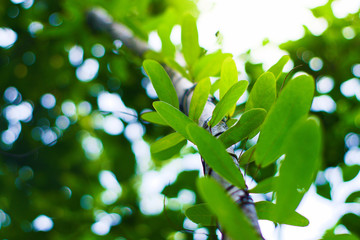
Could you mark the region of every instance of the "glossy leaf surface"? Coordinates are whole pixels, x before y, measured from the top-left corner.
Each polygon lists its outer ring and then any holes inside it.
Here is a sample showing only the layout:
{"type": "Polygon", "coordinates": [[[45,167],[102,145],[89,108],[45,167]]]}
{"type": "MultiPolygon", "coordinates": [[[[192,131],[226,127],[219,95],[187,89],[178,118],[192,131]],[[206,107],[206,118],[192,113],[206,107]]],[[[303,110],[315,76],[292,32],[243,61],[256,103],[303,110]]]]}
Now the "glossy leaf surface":
{"type": "Polygon", "coordinates": [[[229,147],[234,144],[244,139],[248,136],[260,126],[264,120],[266,115],[266,111],[265,110],[260,108],[255,108],[257,109],[252,109],[244,113],[236,124],[227,130],[219,136],[219,140],[222,141],[225,146],[225,147],[229,147]]]}
{"type": "Polygon", "coordinates": [[[191,100],[189,112],[189,118],[193,120],[193,121],[197,123],[199,119],[207,101],[210,93],[211,83],[209,78],[204,78],[206,79],[201,80],[196,86],[192,97],[191,100]]]}
{"type": "Polygon", "coordinates": [[[279,179],[276,187],[277,193],[277,198],[276,203],[278,206],[275,215],[281,218],[286,216],[289,212],[294,211],[297,207],[306,191],[308,190],[316,175],[319,163],[321,148],[321,132],[319,124],[317,120],[313,118],[310,118],[305,121],[299,122],[291,131],[286,141],[285,154],[286,156],[281,165],[279,173],[279,179]]]}
{"type": "Polygon", "coordinates": [[[221,100],[217,103],[212,115],[212,117],[209,123],[210,126],[214,126],[220,122],[235,105],[238,100],[242,95],[245,91],[248,85],[248,81],[242,80],[233,85],[221,100]]]}
{"type": "Polygon", "coordinates": [[[270,72],[274,74],[276,81],[279,78],[282,72],[284,67],[290,59],[290,56],[284,55],[286,56],[281,57],[279,61],[274,65],[271,67],[270,68],[267,72],[270,72]]]}
{"type": "Polygon", "coordinates": [[[168,126],[168,125],[163,119],[157,112],[146,112],[142,114],[141,117],[143,120],[148,122],[153,123],[160,125],[168,126]]]}
{"type": "Polygon", "coordinates": [[[165,102],[159,101],[153,103],[153,105],[155,109],[163,119],[171,127],[176,131],[182,135],[187,139],[191,141],[191,139],[187,131],[186,130],[186,126],[190,124],[197,126],[193,121],[189,119],[186,115],[171,105],[165,102]]]}
{"type": "Polygon", "coordinates": [[[345,202],[348,203],[360,203],[360,191],[356,191],[356,192],[351,193],[347,198],[345,202]]]}
{"type": "Polygon", "coordinates": [[[286,138],[289,131],[294,125],[298,121],[302,118],[305,118],[310,108],[314,92],[314,81],[311,76],[302,75],[291,80],[283,90],[280,95],[277,101],[269,112],[263,124],[257,145],[257,149],[255,153],[256,164],[264,167],[270,164],[280,157],[284,152],[283,146],[286,138]]]}
{"type": "Polygon", "coordinates": [[[240,165],[244,165],[249,163],[255,161],[254,154],[254,153],[256,149],[256,145],[253,146],[248,149],[243,153],[242,154],[239,158],[239,163],[240,165]]]}
{"type": "Polygon", "coordinates": [[[209,210],[208,205],[209,204],[201,203],[203,204],[199,204],[192,206],[185,210],[185,215],[192,221],[203,226],[216,226],[216,220],[217,222],[215,215],[209,210]]]}
{"type": "Polygon", "coordinates": [[[223,61],[221,71],[220,86],[220,99],[222,99],[228,90],[237,82],[238,82],[238,74],[235,62],[232,58],[228,57],[223,61]]]}
{"type": "Polygon", "coordinates": [[[200,55],[200,48],[198,40],[198,33],[196,24],[196,20],[192,15],[188,14],[184,16],[183,21],[181,27],[181,32],[182,52],[183,54],[186,62],[189,67],[191,68],[200,55]]]}
{"type": "Polygon", "coordinates": [[[291,225],[304,227],[308,225],[309,224],[309,220],[305,217],[295,211],[289,212],[285,216],[279,217],[278,217],[272,213],[276,211],[277,211],[277,205],[267,201],[260,201],[262,202],[257,202],[256,201],[255,206],[258,216],[259,219],[269,220],[275,222],[275,223],[291,225]]]}
{"type": "Polygon", "coordinates": [[[193,71],[195,81],[198,81],[204,78],[218,75],[220,72],[223,61],[228,57],[231,57],[232,55],[227,53],[223,53],[220,51],[213,53],[203,56],[195,63],[193,71]]]}
{"type": "Polygon", "coordinates": [[[262,108],[268,111],[275,101],[276,97],[276,81],[274,76],[271,72],[267,72],[263,74],[256,80],[256,81],[252,89],[251,90],[245,109],[246,111],[253,108],[262,108]]]}
{"type": "Polygon", "coordinates": [[[199,178],[197,184],[200,193],[202,197],[208,204],[209,208],[217,217],[221,225],[225,230],[227,234],[232,239],[237,239],[256,240],[260,239],[249,221],[245,215],[241,210],[225,192],[225,191],[214,179],[208,178],[199,178]]]}
{"type": "Polygon", "coordinates": [[[179,103],[177,95],[174,87],[168,75],[163,67],[157,62],[153,60],[145,60],[143,64],[143,66],[152,83],[155,90],[160,100],[168,103],[177,108],[179,107],[179,103]]]}
{"type": "Polygon", "coordinates": [[[168,135],[158,140],[151,145],[150,148],[151,153],[154,158],[160,160],[166,160],[170,158],[179,152],[184,145],[186,145],[186,139],[180,134],[176,132],[168,135]]]}
{"type": "Polygon", "coordinates": [[[227,153],[225,148],[223,144],[208,132],[202,128],[196,125],[190,125],[187,127],[187,131],[191,138],[197,146],[201,156],[205,159],[206,163],[215,171],[220,175],[226,179],[231,183],[240,188],[245,188],[245,182],[242,174],[238,168],[235,165],[233,158],[227,153]]]}
{"type": "Polygon", "coordinates": [[[267,193],[276,191],[276,189],[275,188],[278,183],[278,179],[280,179],[276,176],[277,177],[270,177],[266,179],[263,180],[257,184],[254,188],[249,190],[249,192],[254,193],[267,193]]]}

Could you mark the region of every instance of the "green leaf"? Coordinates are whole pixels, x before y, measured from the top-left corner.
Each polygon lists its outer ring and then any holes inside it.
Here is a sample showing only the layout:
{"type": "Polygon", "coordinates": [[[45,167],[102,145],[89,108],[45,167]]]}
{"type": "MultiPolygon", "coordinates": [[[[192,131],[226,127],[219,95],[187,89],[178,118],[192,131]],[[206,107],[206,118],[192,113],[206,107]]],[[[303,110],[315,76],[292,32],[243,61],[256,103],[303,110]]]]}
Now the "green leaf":
{"type": "Polygon", "coordinates": [[[221,226],[225,229],[226,234],[232,239],[236,239],[257,240],[261,238],[255,231],[253,227],[250,222],[242,211],[225,192],[225,190],[213,179],[205,177],[198,179],[197,185],[200,193],[202,197],[208,204],[209,209],[216,215],[219,221],[221,226]]]}
{"type": "Polygon", "coordinates": [[[232,127],[227,130],[219,136],[219,140],[221,140],[225,146],[225,147],[229,147],[234,144],[244,139],[248,136],[261,125],[264,120],[266,115],[266,111],[263,109],[259,108],[255,108],[248,111],[243,114],[238,122],[232,127]]]}
{"type": "Polygon", "coordinates": [[[165,24],[161,24],[158,28],[158,33],[159,37],[161,40],[161,47],[162,45],[161,51],[164,56],[173,59],[175,55],[175,47],[171,41],[170,38],[170,36],[172,28],[171,26],[165,24]]]}
{"type": "Polygon", "coordinates": [[[188,125],[187,131],[194,143],[198,148],[200,154],[205,160],[208,165],[215,171],[220,175],[226,179],[231,183],[240,188],[245,188],[245,182],[242,174],[236,166],[232,157],[227,153],[226,149],[223,144],[208,132],[202,128],[196,125],[188,125]]]}
{"type": "Polygon", "coordinates": [[[151,145],[150,148],[151,155],[156,159],[161,160],[166,160],[170,158],[179,152],[184,145],[186,145],[186,139],[180,134],[176,132],[168,135],[158,140],[151,145]]]}
{"type": "Polygon", "coordinates": [[[238,82],[238,74],[235,62],[230,56],[223,61],[221,71],[220,86],[220,101],[226,93],[234,84],[238,82]]]}
{"type": "Polygon", "coordinates": [[[153,105],[155,109],[167,124],[171,127],[177,132],[184,136],[187,139],[191,141],[190,137],[186,130],[186,126],[190,124],[197,126],[197,125],[184,114],[179,110],[171,105],[165,102],[159,101],[153,103],[153,105]]]}
{"type": "Polygon", "coordinates": [[[189,118],[193,120],[193,121],[197,123],[202,113],[209,96],[210,92],[211,83],[209,78],[205,78],[198,83],[195,88],[194,91],[193,95],[191,99],[189,113],[189,118]]]}
{"type": "Polygon", "coordinates": [[[342,171],[343,180],[345,181],[349,181],[356,177],[359,173],[360,169],[360,167],[359,165],[355,165],[349,166],[346,165],[341,167],[342,171]]]}
{"type": "Polygon", "coordinates": [[[214,126],[220,122],[225,116],[234,106],[238,100],[242,95],[245,91],[248,85],[248,83],[246,80],[242,80],[233,85],[221,100],[217,103],[215,108],[212,114],[212,118],[209,122],[209,126],[214,126]]]}
{"type": "Polygon", "coordinates": [[[277,198],[276,202],[278,206],[277,211],[275,215],[279,217],[285,217],[289,212],[294,211],[297,207],[306,191],[308,190],[316,175],[319,165],[321,149],[321,132],[318,120],[310,118],[304,121],[301,121],[290,131],[289,136],[286,140],[285,153],[286,156],[281,165],[279,172],[279,179],[276,187],[277,193],[277,198]]]}
{"type": "Polygon", "coordinates": [[[204,78],[212,76],[217,76],[220,72],[223,61],[228,57],[232,57],[232,55],[231,54],[223,53],[220,51],[214,53],[203,56],[195,63],[193,70],[193,74],[196,82],[204,78]]]}
{"type": "Polygon", "coordinates": [[[220,85],[220,79],[218,79],[211,85],[210,94],[213,95],[214,95],[215,92],[219,89],[220,85]]]}
{"type": "Polygon", "coordinates": [[[255,160],[254,155],[254,151],[255,153],[256,147],[258,145],[255,145],[251,147],[242,154],[239,158],[239,163],[240,165],[244,165],[254,161],[255,160]]]}
{"type": "Polygon", "coordinates": [[[336,235],[332,233],[333,234],[327,234],[320,239],[323,240],[359,240],[359,238],[354,235],[348,234],[336,234],[336,235]]]}
{"type": "Polygon", "coordinates": [[[146,112],[142,114],[141,117],[143,120],[148,122],[153,123],[160,125],[168,126],[168,125],[163,119],[157,112],[146,112]]]}
{"type": "Polygon", "coordinates": [[[181,27],[181,31],[182,53],[183,53],[186,63],[191,69],[193,65],[198,58],[199,58],[201,50],[199,45],[198,38],[198,33],[196,24],[196,20],[192,15],[188,14],[184,16],[183,21],[181,27]]]}
{"type": "Polygon", "coordinates": [[[245,111],[246,111],[253,108],[262,108],[268,111],[275,101],[276,97],[276,81],[274,75],[270,72],[266,72],[260,76],[256,81],[250,93],[248,100],[246,104],[245,111]]]}
{"type": "Polygon", "coordinates": [[[253,189],[249,190],[249,192],[254,193],[267,193],[276,191],[275,188],[278,183],[278,179],[280,179],[276,176],[277,177],[270,177],[263,180],[256,185],[253,189]]]}
{"type": "Polygon", "coordinates": [[[340,219],[340,223],[341,223],[352,233],[358,237],[360,237],[360,230],[359,226],[360,220],[360,216],[357,215],[353,213],[347,213],[340,219]]]}
{"type": "Polygon", "coordinates": [[[196,192],[196,189],[195,184],[196,180],[199,176],[199,170],[193,170],[189,171],[183,171],[179,173],[176,179],[172,184],[168,185],[163,189],[161,193],[165,195],[166,197],[173,198],[177,197],[179,192],[183,189],[188,189],[192,191],[196,192]]]}
{"type": "Polygon", "coordinates": [[[157,94],[160,100],[168,103],[172,105],[177,108],[179,107],[179,103],[177,95],[174,87],[168,75],[162,66],[157,62],[156,61],[147,59],[143,62],[143,66],[152,83],[157,94]]]}
{"type": "Polygon", "coordinates": [[[187,218],[188,218],[192,221],[203,226],[216,226],[216,222],[217,222],[215,215],[209,210],[208,205],[209,204],[203,203],[202,204],[198,204],[188,208],[188,209],[185,210],[185,214],[187,218]]]}
{"type": "Polygon", "coordinates": [[[270,72],[274,74],[275,78],[276,81],[280,76],[282,72],[284,67],[290,59],[290,57],[286,55],[282,57],[281,57],[279,61],[274,65],[271,67],[270,68],[267,72],[270,72]]]}
{"type": "Polygon", "coordinates": [[[256,164],[264,167],[270,164],[280,157],[283,153],[283,147],[287,134],[297,121],[306,116],[310,108],[314,91],[314,80],[309,75],[302,75],[295,78],[290,81],[280,94],[278,100],[270,110],[262,126],[262,128],[257,145],[257,149],[255,153],[255,158],[256,164]]]}
{"type": "Polygon", "coordinates": [[[308,226],[309,222],[309,220],[305,217],[295,211],[289,212],[287,212],[287,215],[280,218],[277,217],[272,213],[277,211],[278,206],[270,202],[266,201],[260,201],[262,202],[257,202],[256,201],[255,206],[258,216],[259,219],[269,220],[275,222],[275,223],[284,224],[303,227],[308,226]]]}
{"type": "Polygon", "coordinates": [[[235,118],[231,118],[227,120],[226,123],[226,124],[229,128],[236,124],[236,122],[239,120],[235,118]]]}
{"type": "Polygon", "coordinates": [[[166,65],[180,73],[183,77],[188,79],[191,80],[191,77],[190,76],[183,67],[174,60],[169,58],[165,58],[164,61],[166,65]]]}
{"type": "Polygon", "coordinates": [[[360,191],[356,191],[358,192],[354,192],[350,194],[347,198],[345,202],[348,203],[360,203],[360,191]]]}

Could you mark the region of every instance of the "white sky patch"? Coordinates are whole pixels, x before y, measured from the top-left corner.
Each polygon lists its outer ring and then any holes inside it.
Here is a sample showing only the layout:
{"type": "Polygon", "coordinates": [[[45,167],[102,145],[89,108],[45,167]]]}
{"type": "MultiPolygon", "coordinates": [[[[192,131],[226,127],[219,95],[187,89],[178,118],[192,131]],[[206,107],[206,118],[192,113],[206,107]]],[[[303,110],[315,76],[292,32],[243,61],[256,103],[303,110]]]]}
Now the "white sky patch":
{"type": "Polygon", "coordinates": [[[316,20],[307,7],[316,7],[327,2],[324,0],[318,1],[276,0],[272,1],[262,0],[247,1],[241,0],[199,0],[199,7],[202,12],[198,21],[198,25],[200,36],[200,45],[211,51],[217,49],[215,33],[219,31],[224,37],[223,41],[224,51],[232,53],[236,56],[244,52],[249,49],[256,48],[262,44],[263,39],[267,38],[272,42],[278,44],[286,41],[299,39],[304,33],[303,24],[311,24],[312,31],[317,34],[321,33],[326,27],[324,20],[316,20]]]}
{"type": "Polygon", "coordinates": [[[148,40],[148,44],[152,50],[153,49],[155,51],[160,51],[162,46],[161,40],[156,31],[152,31],[154,32],[150,32],[148,40]]]}
{"type": "Polygon", "coordinates": [[[331,7],[334,13],[335,17],[340,18],[345,18],[349,13],[353,14],[357,12],[359,10],[360,6],[360,1],[358,0],[335,0],[331,5],[331,7]]]}

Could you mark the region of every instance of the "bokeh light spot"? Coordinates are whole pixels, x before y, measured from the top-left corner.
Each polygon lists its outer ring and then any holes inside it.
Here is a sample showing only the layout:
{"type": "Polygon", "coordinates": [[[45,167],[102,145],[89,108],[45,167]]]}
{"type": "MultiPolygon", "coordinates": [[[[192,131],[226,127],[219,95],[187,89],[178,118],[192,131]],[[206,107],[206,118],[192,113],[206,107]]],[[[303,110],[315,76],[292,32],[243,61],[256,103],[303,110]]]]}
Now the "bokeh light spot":
{"type": "Polygon", "coordinates": [[[40,215],[35,219],[34,220],[32,224],[33,226],[36,231],[42,231],[46,232],[51,230],[52,229],[54,224],[53,223],[52,219],[45,215],[40,215]]]}
{"type": "Polygon", "coordinates": [[[105,52],[105,48],[100,44],[96,44],[92,46],[91,51],[92,55],[95,57],[100,58],[104,56],[105,52]]]}
{"type": "Polygon", "coordinates": [[[86,116],[91,113],[92,108],[91,104],[89,102],[85,101],[84,101],[78,104],[78,112],[80,116],[86,116]]]}
{"type": "Polygon", "coordinates": [[[316,84],[317,91],[320,93],[324,94],[328,93],[332,90],[334,86],[334,82],[333,78],[326,76],[320,78],[319,79],[316,84]]]}
{"type": "Polygon", "coordinates": [[[86,82],[93,80],[96,76],[98,72],[99,68],[99,63],[97,60],[90,58],[91,59],[86,59],[83,64],[79,66],[76,70],[76,74],[77,78],[81,81],[86,82]]]}
{"type": "Polygon", "coordinates": [[[9,48],[16,42],[17,38],[17,33],[11,29],[9,28],[0,28],[0,47],[5,48],[9,48]]]}
{"type": "Polygon", "coordinates": [[[28,28],[28,30],[32,36],[34,36],[39,33],[43,30],[43,24],[39,22],[35,21],[31,23],[30,24],[28,28]]]}
{"type": "Polygon", "coordinates": [[[68,57],[69,59],[70,64],[74,66],[79,66],[83,61],[84,50],[83,49],[81,46],[75,45],[70,49],[68,57]]]}
{"type": "Polygon", "coordinates": [[[124,129],[124,125],[120,119],[111,115],[104,117],[103,126],[103,128],[105,132],[111,135],[118,135],[122,133],[124,129]]]}
{"type": "Polygon", "coordinates": [[[318,71],[322,69],[323,65],[323,61],[319,58],[317,57],[315,57],[311,59],[309,63],[310,68],[314,71],[318,71]]]}
{"type": "Polygon", "coordinates": [[[64,101],[61,106],[62,111],[66,116],[71,117],[75,115],[76,113],[76,107],[74,103],[72,101],[68,100],[66,101],[64,101]]]}
{"type": "Polygon", "coordinates": [[[349,40],[354,38],[356,35],[356,34],[353,28],[349,26],[347,27],[346,27],[342,29],[342,33],[344,37],[344,38],[349,40]]]}
{"type": "Polygon", "coordinates": [[[70,122],[69,118],[63,115],[59,116],[58,116],[55,123],[58,128],[62,130],[64,130],[68,128],[70,124],[70,122]]]}
{"type": "Polygon", "coordinates": [[[42,106],[47,109],[51,109],[55,107],[56,102],[56,98],[52,94],[48,93],[42,96],[40,101],[42,106]]]}
{"type": "Polygon", "coordinates": [[[316,112],[320,111],[324,111],[328,113],[333,113],[336,109],[336,104],[335,102],[330,96],[326,95],[322,95],[320,96],[314,97],[313,102],[311,108],[311,110],[316,112]]]}
{"type": "Polygon", "coordinates": [[[55,26],[60,26],[62,24],[63,20],[59,14],[60,13],[54,13],[49,16],[49,21],[50,25],[54,26],[57,27],[55,26]]]}
{"type": "Polygon", "coordinates": [[[4,98],[7,102],[11,103],[15,101],[20,93],[18,91],[15,87],[9,87],[5,90],[4,94],[4,98]]]}

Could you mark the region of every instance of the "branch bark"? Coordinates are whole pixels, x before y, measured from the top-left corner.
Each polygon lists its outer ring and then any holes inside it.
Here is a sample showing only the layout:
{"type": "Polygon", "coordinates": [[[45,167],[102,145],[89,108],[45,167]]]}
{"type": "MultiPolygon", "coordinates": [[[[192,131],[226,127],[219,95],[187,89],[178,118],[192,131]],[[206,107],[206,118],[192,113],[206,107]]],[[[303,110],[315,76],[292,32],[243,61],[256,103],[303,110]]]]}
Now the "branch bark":
{"type": "MultiPolygon", "coordinates": [[[[145,42],[134,36],[130,30],[125,26],[119,23],[114,22],[110,16],[101,8],[93,8],[87,15],[88,24],[95,30],[106,32],[111,35],[113,39],[121,40],[126,47],[130,49],[140,57],[143,57],[144,53],[150,49],[145,42]]],[[[213,177],[218,182],[219,182],[232,198],[241,208],[244,213],[252,224],[258,234],[260,239],[263,239],[260,228],[258,223],[258,219],[253,200],[249,194],[247,189],[240,189],[234,186],[220,176],[207,165],[205,161],[201,158],[204,174],[213,177]]],[[[194,84],[184,78],[177,72],[166,66],[164,66],[171,79],[176,90],[180,105],[180,110],[187,115],[189,109],[194,87],[194,84]]],[[[198,125],[208,130],[212,135],[217,136],[229,129],[224,121],[209,129],[208,123],[215,107],[212,96],[209,98],[202,114],[199,120],[198,125]]],[[[228,153],[232,156],[235,165],[240,169],[237,156],[234,151],[234,145],[227,149],[228,153]]],[[[230,240],[227,236],[223,233],[223,239],[230,240]]]]}

